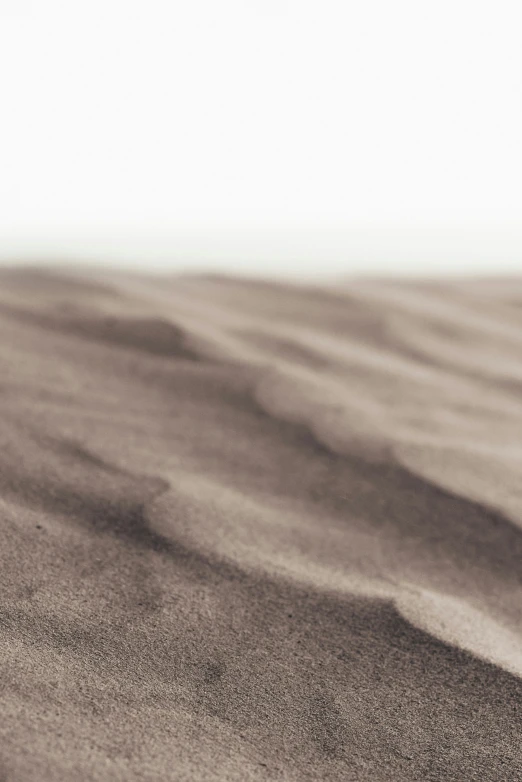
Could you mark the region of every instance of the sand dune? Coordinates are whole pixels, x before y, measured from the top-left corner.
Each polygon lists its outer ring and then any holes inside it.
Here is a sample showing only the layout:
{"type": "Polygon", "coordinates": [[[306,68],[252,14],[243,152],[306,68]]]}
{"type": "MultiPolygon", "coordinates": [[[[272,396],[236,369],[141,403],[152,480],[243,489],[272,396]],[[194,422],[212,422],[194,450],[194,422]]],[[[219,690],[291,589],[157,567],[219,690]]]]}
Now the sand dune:
{"type": "Polygon", "coordinates": [[[2,522],[0,636],[3,708],[0,779],[9,782],[51,780],[212,780],[513,781],[522,777],[522,280],[456,281],[444,283],[352,280],[333,288],[211,276],[159,278],[111,272],[6,271],[0,271],[0,518],[2,522]]]}

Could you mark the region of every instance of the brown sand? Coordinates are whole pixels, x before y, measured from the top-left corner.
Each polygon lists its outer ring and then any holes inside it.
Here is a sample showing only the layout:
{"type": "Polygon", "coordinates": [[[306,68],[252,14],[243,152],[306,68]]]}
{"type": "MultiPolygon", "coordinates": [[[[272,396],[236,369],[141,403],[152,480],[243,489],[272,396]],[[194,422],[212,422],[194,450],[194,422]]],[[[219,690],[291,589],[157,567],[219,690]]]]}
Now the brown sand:
{"type": "Polygon", "coordinates": [[[6,782],[53,780],[395,780],[516,781],[522,776],[522,281],[456,282],[441,284],[355,281],[334,289],[212,277],[159,279],[108,273],[92,275],[5,271],[0,272],[0,389],[2,412],[0,436],[2,737],[0,779],[6,782]]]}

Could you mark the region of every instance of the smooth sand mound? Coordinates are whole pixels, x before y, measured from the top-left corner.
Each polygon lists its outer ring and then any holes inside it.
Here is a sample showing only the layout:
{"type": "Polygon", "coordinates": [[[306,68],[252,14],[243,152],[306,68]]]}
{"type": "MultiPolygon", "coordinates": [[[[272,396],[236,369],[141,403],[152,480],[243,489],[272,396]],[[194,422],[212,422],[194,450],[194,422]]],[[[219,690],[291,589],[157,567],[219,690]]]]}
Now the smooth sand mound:
{"type": "Polygon", "coordinates": [[[3,709],[0,778],[9,782],[92,780],[306,780],[419,781],[517,780],[522,771],[522,281],[427,283],[354,280],[334,289],[212,276],[159,278],[104,272],[93,274],[3,270],[0,274],[0,515],[2,534],[0,581],[0,653],[3,709]]]}

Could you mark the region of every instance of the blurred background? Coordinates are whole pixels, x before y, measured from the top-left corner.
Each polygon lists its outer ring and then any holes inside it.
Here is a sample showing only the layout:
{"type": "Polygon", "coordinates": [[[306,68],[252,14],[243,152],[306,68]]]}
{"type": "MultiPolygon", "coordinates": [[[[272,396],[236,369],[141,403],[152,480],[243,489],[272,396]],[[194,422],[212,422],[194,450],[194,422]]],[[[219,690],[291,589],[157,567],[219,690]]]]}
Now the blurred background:
{"type": "Polygon", "coordinates": [[[351,274],[516,274],[522,270],[522,13],[518,1],[444,0],[432,4],[413,0],[183,0],[91,0],[86,4],[61,0],[2,0],[0,7],[1,140],[0,149],[0,264],[90,263],[155,270],[217,270],[238,274],[305,276],[351,274]]]}

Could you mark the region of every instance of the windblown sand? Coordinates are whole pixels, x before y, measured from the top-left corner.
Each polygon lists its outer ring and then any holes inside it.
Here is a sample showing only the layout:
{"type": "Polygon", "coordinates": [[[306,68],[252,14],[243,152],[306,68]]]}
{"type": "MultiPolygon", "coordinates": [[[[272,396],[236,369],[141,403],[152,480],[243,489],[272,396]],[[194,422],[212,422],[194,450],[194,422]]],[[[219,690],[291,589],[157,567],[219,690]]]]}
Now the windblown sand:
{"type": "Polygon", "coordinates": [[[355,280],[333,288],[205,277],[155,277],[3,270],[0,274],[0,548],[1,782],[212,780],[496,781],[522,779],[522,280],[427,283],[355,280]]]}

